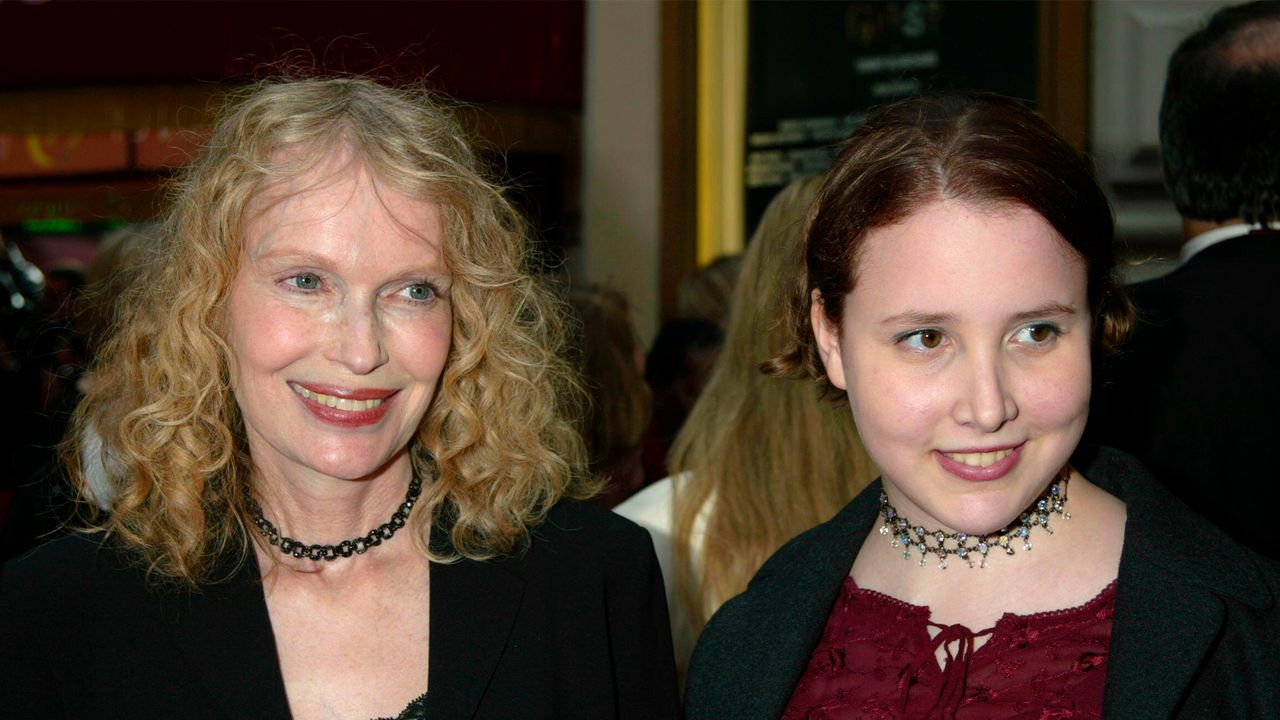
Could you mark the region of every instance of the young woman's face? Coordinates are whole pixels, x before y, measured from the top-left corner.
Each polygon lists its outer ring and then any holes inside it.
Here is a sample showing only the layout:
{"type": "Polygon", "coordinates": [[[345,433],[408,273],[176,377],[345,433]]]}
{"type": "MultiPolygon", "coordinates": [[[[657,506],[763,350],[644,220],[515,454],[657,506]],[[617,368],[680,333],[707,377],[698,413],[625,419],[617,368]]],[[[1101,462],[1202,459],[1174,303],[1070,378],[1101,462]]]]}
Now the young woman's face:
{"type": "Polygon", "coordinates": [[[240,266],[229,296],[227,342],[232,353],[231,383],[243,417],[255,466],[265,472],[359,479],[375,473],[407,448],[435,393],[451,343],[450,277],[442,256],[442,232],[438,206],[402,195],[375,181],[361,163],[327,161],[308,176],[270,189],[248,224],[240,266]]]}
{"type": "Polygon", "coordinates": [[[1068,459],[1083,432],[1089,404],[1091,328],[1084,263],[1040,215],[1022,205],[979,207],[942,199],[920,209],[901,222],[868,232],[855,275],[855,289],[844,299],[842,324],[832,327],[816,300],[810,309],[819,349],[830,380],[846,392],[863,442],[881,471],[891,501],[913,524],[980,534],[1004,528],[1041,493],[1068,459]]]}

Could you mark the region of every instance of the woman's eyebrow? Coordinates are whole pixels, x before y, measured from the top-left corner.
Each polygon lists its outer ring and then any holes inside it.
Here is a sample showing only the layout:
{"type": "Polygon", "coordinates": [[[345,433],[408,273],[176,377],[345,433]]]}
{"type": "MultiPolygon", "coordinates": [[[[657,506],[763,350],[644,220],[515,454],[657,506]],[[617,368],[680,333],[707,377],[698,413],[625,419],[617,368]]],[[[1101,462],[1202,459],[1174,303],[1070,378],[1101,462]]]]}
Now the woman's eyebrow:
{"type": "MultiPolygon", "coordinates": [[[[881,325],[887,326],[908,325],[940,325],[952,322],[957,318],[953,313],[932,313],[914,310],[910,310],[888,317],[881,321],[881,325]]],[[[1057,302],[1048,302],[1031,309],[1019,312],[1011,316],[1010,321],[1015,324],[1033,319],[1051,317],[1059,317],[1075,315],[1078,311],[1075,307],[1057,302]]]]}
{"type": "Polygon", "coordinates": [[[1010,319],[1011,323],[1016,324],[1029,320],[1054,317],[1065,317],[1077,314],[1077,309],[1073,306],[1055,302],[1049,302],[1032,309],[1014,314],[1010,319]]]}
{"type": "Polygon", "coordinates": [[[887,326],[894,325],[935,325],[946,324],[955,320],[955,315],[950,313],[929,313],[911,310],[891,316],[881,321],[881,325],[887,326]]]}
{"type": "Polygon", "coordinates": [[[303,249],[296,249],[272,247],[257,253],[251,253],[251,257],[257,261],[267,260],[280,262],[297,263],[319,266],[328,266],[332,261],[324,255],[303,249]]]}

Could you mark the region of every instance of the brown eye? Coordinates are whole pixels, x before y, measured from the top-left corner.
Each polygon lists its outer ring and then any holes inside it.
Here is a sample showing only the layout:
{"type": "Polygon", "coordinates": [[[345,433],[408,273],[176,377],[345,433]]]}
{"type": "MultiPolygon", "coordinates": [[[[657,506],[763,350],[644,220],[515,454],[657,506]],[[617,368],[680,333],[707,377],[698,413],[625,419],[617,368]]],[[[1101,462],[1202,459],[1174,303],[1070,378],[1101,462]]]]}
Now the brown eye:
{"type": "Polygon", "coordinates": [[[898,337],[896,342],[916,353],[922,353],[941,348],[947,340],[943,331],[935,329],[919,329],[904,334],[898,337]]]}
{"type": "Polygon", "coordinates": [[[1049,323],[1043,323],[1022,327],[1014,336],[1015,343],[1033,346],[1050,346],[1059,334],[1060,330],[1054,325],[1049,323]]]}

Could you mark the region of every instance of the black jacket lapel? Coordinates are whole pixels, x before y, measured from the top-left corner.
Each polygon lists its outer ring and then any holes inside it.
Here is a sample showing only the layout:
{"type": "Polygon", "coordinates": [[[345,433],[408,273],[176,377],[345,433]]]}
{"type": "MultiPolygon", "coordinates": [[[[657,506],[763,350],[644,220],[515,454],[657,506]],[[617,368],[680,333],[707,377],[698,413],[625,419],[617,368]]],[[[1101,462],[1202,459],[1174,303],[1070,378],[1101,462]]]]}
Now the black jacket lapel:
{"type": "Polygon", "coordinates": [[[449,565],[431,563],[431,575],[429,673],[427,716],[433,718],[470,718],[474,716],[504,651],[521,603],[524,586],[523,580],[503,566],[503,560],[479,562],[464,559],[449,565]]]}
{"type": "Polygon", "coordinates": [[[176,643],[210,698],[228,718],[289,719],[290,713],[256,559],[251,551],[246,561],[229,581],[211,585],[196,593],[175,592],[162,599],[166,613],[174,622],[172,626],[176,643]]]}
{"type": "Polygon", "coordinates": [[[1125,532],[1125,545],[1117,586],[1115,629],[1110,646],[1103,715],[1109,718],[1167,718],[1174,715],[1223,628],[1225,619],[1224,597],[1259,608],[1270,607],[1272,597],[1253,558],[1148,478],[1137,478],[1133,462],[1104,449],[1082,472],[1099,486],[1127,502],[1128,516],[1125,532]]]}
{"type": "Polygon", "coordinates": [[[830,521],[804,537],[803,544],[788,543],[764,566],[751,583],[750,592],[731,601],[720,611],[733,626],[739,625],[733,617],[768,618],[766,623],[753,623],[752,638],[728,637],[723,633],[705,633],[696,650],[689,678],[688,697],[699,696],[710,701],[686,707],[690,720],[701,717],[700,706],[733,710],[724,714],[737,720],[774,719],[781,715],[820,638],[836,596],[878,511],[879,480],[830,521]],[[722,662],[729,657],[742,664],[727,683],[723,673],[713,673],[717,686],[696,686],[707,674],[697,672],[699,656],[722,662]],[[720,640],[727,641],[725,647],[717,647],[720,640]]]}

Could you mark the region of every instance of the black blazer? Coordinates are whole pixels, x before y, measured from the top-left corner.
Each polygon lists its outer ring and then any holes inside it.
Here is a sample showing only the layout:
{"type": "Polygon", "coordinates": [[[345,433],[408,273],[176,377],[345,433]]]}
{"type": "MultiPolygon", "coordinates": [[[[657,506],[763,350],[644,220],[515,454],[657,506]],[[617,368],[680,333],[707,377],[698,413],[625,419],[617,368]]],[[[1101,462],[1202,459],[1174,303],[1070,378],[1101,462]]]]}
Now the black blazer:
{"type": "Polygon", "coordinates": [[[1134,334],[1120,356],[1100,366],[1087,433],[1088,442],[1119,448],[1137,457],[1176,495],[1227,532],[1261,554],[1280,559],[1271,524],[1258,510],[1258,496],[1270,490],[1278,474],[1272,459],[1275,438],[1280,435],[1280,274],[1280,231],[1257,231],[1210,246],[1168,275],[1126,288],[1140,313],[1134,334]]]}
{"type": "MultiPolygon", "coordinates": [[[[431,623],[428,718],[470,718],[675,718],[679,713],[670,631],[661,577],[648,533],[621,517],[581,503],[564,501],[554,507],[525,554],[492,561],[431,565],[431,623]]],[[[9,564],[0,578],[0,715],[6,718],[286,718],[290,715],[257,565],[252,557],[229,582],[208,586],[198,593],[149,590],[126,552],[97,538],[69,537],[56,540],[9,564]]]]}
{"type": "MultiPolygon", "coordinates": [[[[1127,503],[1128,517],[1117,585],[1116,607],[1104,695],[1103,717],[1130,720],[1165,718],[1280,718],[1280,612],[1276,605],[1280,584],[1280,566],[1239,546],[1173,498],[1128,456],[1106,449],[1077,452],[1076,465],[1088,479],[1127,503]]],[[[880,482],[876,481],[831,520],[789,542],[764,565],[744,593],[730,601],[711,619],[698,643],[688,673],[686,716],[690,719],[764,720],[781,716],[823,630],[838,591],[865,539],[878,519],[880,482]]]]}

